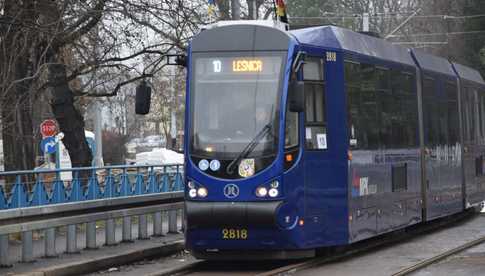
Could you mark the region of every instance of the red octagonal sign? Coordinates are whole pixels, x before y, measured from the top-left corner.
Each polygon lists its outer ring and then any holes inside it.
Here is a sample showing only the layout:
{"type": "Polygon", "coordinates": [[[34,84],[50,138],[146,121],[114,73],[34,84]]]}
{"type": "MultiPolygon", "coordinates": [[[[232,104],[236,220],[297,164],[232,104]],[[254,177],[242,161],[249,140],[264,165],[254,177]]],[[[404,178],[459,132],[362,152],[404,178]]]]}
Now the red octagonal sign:
{"type": "Polygon", "coordinates": [[[57,134],[57,125],[55,120],[49,119],[43,121],[40,126],[40,130],[43,137],[48,137],[53,136],[57,134]]]}

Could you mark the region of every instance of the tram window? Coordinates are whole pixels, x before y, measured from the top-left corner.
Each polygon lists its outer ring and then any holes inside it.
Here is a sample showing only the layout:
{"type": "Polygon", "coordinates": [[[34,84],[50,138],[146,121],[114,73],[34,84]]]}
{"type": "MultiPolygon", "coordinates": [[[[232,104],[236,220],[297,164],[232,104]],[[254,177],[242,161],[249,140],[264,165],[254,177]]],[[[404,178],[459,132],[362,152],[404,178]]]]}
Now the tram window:
{"type": "Polygon", "coordinates": [[[477,129],[479,139],[482,139],[483,135],[483,130],[482,121],[484,117],[483,116],[482,103],[483,99],[481,93],[478,93],[477,101],[478,107],[478,131],[477,129]]]}
{"type": "Polygon", "coordinates": [[[462,115],[463,127],[464,139],[465,141],[469,141],[470,140],[469,127],[469,122],[468,113],[469,115],[468,108],[468,104],[467,100],[468,88],[466,87],[462,87],[461,95],[462,109],[462,115]]]}
{"type": "Polygon", "coordinates": [[[347,105],[349,141],[350,145],[356,149],[377,149],[379,146],[379,116],[378,107],[376,99],[376,82],[378,78],[375,73],[375,67],[372,65],[362,64],[349,61],[345,61],[345,83],[347,94],[347,105]]]}
{"type": "Polygon", "coordinates": [[[398,141],[395,141],[393,135],[393,129],[400,123],[395,119],[397,118],[396,114],[399,113],[400,108],[399,103],[396,98],[396,94],[391,90],[391,84],[390,71],[387,69],[383,69],[377,68],[376,72],[378,79],[376,94],[379,106],[381,121],[379,129],[380,140],[382,147],[391,147],[398,143],[398,141]]]}
{"type": "Polygon", "coordinates": [[[324,79],[324,72],[323,59],[315,58],[308,58],[303,67],[303,79],[306,81],[323,81],[324,79]]]}
{"type": "Polygon", "coordinates": [[[485,91],[483,92],[482,93],[482,101],[480,107],[482,111],[482,117],[480,121],[480,125],[482,128],[482,139],[484,139],[485,137],[485,91]]]}
{"type": "Polygon", "coordinates": [[[448,121],[448,134],[449,136],[448,145],[454,145],[458,142],[459,138],[459,132],[458,111],[457,92],[457,88],[456,84],[448,82],[445,86],[447,98],[447,103],[448,103],[446,112],[448,121]]]}
{"type": "Polygon", "coordinates": [[[416,79],[414,73],[403,72],[399,75],[401,80],[400,82],[402,94],[401,105],[402,116],[404,123],[402,139],[401,145],[404,147],[410,147],[418,145],[417,135],[418,123],[418,111],[417,94],[415,91],[415,87],[416,79]]]}
{"type": "Polygon", "coordinates": [[[326,149],[327,147],[326,125],[325,114],[325,93],[323,84],[314,83],[310,83],[305,85],[306,109],[306,120],[305,137],[307,149],[326,149]]]}
{"type": "Polygon", "coordinates": [[[360,81],[361,77],[360,72],[360,64],[358,63],[353,62],[349,61],[345,61],[345,84],[346,86],[355,87],[360,87],[360,81]]]}
{"type": "Polygon", "coordinates": [[[289,108],[289,104],[287,104],[285,129],[285,147],[286,149],[291,148],[297,146],[299,142],[298,127],[298,113],[296,112],[290,112],[289,108]]]}
{"type": "Polygon", "coordinates": [[[465,133],[465,141],[471,142],[475,140],[475,112],[476,114],[475,107],[475,101],[474,90],[470,87],[465,87],[463,93],[463,117],[465,133]]]}
{"type": "Polygon", "coordinates": [[[303,68],[303,73],[305,82],[305,134],[306,148],[312,150],[323,150],[327,149],[327,143],[326,108],[325,109],[326,103],[325,92],[323,72],[324,72],[323,65],[323,59],[317,58],[308,58],[303,68]]]}
{"type": "Polygon", "coordinates": [[[434,146],[438,145],[439,141],[439,110],[438,105],[436,101],[436,83],[434,79],[430,78],[425,78],[423,82],[423,119],[425,134],[425,141],[426,146],[434,146]]]}
{"type": "Polygon", "coordinates": [[[471,132],[472,137],[472,141],[475,141],[478,135],[477,134],[478,130],[477,125],[478,120],[477,105],[478,107],[477,98],[477,91],[475,88],[471,90],[471,95],[470,93],[471,99],[470,103],[471,105],[470,110],[472,111],[471,118],[472,129],[471,132]]]}

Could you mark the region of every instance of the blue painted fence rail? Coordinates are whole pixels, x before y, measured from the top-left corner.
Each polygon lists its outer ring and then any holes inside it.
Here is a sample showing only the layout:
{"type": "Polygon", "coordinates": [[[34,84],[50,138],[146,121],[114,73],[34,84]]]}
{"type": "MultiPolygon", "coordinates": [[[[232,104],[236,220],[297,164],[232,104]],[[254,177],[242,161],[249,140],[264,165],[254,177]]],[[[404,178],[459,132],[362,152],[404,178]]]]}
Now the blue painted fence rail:
{"type": "Polygon", "coordinates": [[[167,165],[148,165],[138,166],[134,165],[78,168],[46,170],[0,172],[0,179],[15,178],[15,183],[8,183],[12,187],[9,194],[5,192],[4,185],[0,186],[0,210],[54,204],[127,196],[178,191],[183,191],[183,165],[175,164],[167,165]],[[69,172],[73,174],[71,180],[62,180],[61,176],[62,172],[69,172]],[[82,179],[80,175],[87,177],[82,179]],[[28,178],[32,182],[26,182],[28,178]],[[51,176],[50,181],[47,176],[51,176]]]}

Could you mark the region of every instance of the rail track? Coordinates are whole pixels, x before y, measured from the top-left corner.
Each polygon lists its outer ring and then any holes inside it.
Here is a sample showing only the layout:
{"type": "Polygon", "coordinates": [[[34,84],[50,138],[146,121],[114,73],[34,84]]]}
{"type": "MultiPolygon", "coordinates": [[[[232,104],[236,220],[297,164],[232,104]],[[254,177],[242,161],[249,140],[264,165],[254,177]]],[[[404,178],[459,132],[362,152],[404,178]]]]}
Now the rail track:
{"type": "MultiPolygon", "coordinates": [[[[391,246],[396,243],[405,241],[418,235],[437,230],[445,226],[449,226],[473,216],[474,212],[467,212],[459,214],[423,225],[418,225],[405,231],[393,232],[380,237],[354,244],[353,245],[330,249],[325,252],[320,252],[319,256],[311,259],[289,263],[285,262],[253,263],[228,263],[201,261],[192,264],[167,274],[156,274],[160,275],[248,275],[267,276],[291,274],[303,270],[320,266],[349,258],[354,257],[380,247],[391,246]]],[[[408,275],[421,269],[460,252],[485,242],[485,236],[472,241],[415,264],[392,274],[392,276],[399,276],[408,275]]]]}
{"type": "Polygon", "coordinates": [[[485,236],[480,238],[479,238],[469,242],[462,245],[446,251],[440,254],[430,258],[424,260],[416,264],[401,270],[391,275],[393,276],[401,276],[408,275],[412,273],[416,272],[428,266],[436,263],[446,258],[457,254],[463,251],[471,248],[485,242],[485,236]]]}

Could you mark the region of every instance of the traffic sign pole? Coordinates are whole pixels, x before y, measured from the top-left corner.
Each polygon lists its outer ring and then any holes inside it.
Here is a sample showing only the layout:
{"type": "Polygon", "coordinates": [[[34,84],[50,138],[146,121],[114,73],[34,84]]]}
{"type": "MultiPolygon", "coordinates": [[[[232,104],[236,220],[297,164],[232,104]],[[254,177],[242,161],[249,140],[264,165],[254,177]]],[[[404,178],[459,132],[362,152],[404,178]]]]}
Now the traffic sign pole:
{"type": "Polygon", "coordinates": [[[43,138],[41,142],[41,148],[44,153],[44,164],[50,164],[50,153],[56,152],[56,168],[60,168],[60,163],[59,146],[57,140],[52,137],[57,134],[58,130],[57,123],[54,119],[48,119],[43,121],[40,125],[40,131],[43,138]]]}

